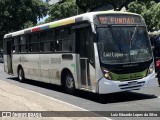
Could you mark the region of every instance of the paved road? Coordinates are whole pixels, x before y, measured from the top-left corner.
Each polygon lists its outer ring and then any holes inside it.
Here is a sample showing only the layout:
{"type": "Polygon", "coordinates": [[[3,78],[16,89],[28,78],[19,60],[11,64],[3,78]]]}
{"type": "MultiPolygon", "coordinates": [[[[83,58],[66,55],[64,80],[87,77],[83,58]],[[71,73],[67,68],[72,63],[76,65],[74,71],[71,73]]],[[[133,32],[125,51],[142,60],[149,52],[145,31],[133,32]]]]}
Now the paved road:
{"type": "MultiPolygon", "coordinates": [[[[155,87],[149,89],[145,88],[140,90],[129,92],[125,92],[112,94],[104,95],[99,95],[91,93],[81,91],[77,91],[77,94],[73,96],[74,95],[69,95],[65,93],[64,92],[61,88],[61,87],[53,85],[43,83],[30,80],[25,83],[20,83],[18,82],[16,77],[8,75],[7,74],[3,72],[3,64],[0,64],[0,80],[7,82],[38,93],[48,96],[52,98],[60,100],[82,108],[91,111],[160,111],[160,87],[158,87],[158,83],[155,79],[155,87]]],[[[125,119],[123,118],[111,117],[111,119],[121,120],[125,119]]],[[[126,119],[130,120],[131,119],[139,119],[137,118],[126,118],[126,119]]],[[[151,119],[151,118],[140,118],[143,119],[151,119]]],[[[158,120],[158,118],[153,118],[152,119],[156,119],[158,120]]]]}
{"type": "MultiPolygon", "coordinates": [[[[70,115],[74,116],[75,114],[78,115],[78,117],[76,117],[77,120],[82,118],[79,116],[81,115],[85,115],[90,116],[92,117],[88,117],[92,120],[96,120],[95,117],[97,117],[102,120],[104,120],[106,119],[95,114],[80,108],[55,99],[53,98],[48,97],[41,94],[39,94],[35,92],[29,91],[26,89],[12,85],[11,84],[6,82],[0,81],[0,111],[4,112],[0,114],[2,120],[5,119],[5,120],[8,119],[8,120],[13,119],[18,119],[20,120],[25,119],[30,120],[34,119],[43,120],[54,120],[63,116],[63,120],[64,119],[74,120],[75,118],[73,117],[68,118],[67,116],[70,115]],[[4,111],[7,111],[9,115],[6,116],[6,112],[4,111]],[[51,112],[46,112],[49,111],[51,112]],[[80,112],[83,111],[85,112],[80,112]]],[[[83,119],[87,120],[88,119],[83,117],[83,119]]]]}
{"type": "MultiPolygon", "coordinates": [[[[19,120],[36,120],[34,119],[41,120],[55,120],[59,119],[59,120],[63,119],[68,120],[77,120],[81,119],[86,120],[90,119],[92,120],[96,120],[96,118],[100,119],[101,120],[110,120],[94,113],[73,105],[47,96],[33,91],[28,90],[24,88],[14,85],[2,80],[0,80],[0,120],[8,120],[12,119],[19,120]],[[86,117],[80,117],[82,116],[88,116],[86,117]],[[67,117],[70,116],[72,117],[67,117]]],[[[2,70],[1,73],[2,75],[2,70]]],[[[6,75],[5,73],[4,76],[6,75]]]]}

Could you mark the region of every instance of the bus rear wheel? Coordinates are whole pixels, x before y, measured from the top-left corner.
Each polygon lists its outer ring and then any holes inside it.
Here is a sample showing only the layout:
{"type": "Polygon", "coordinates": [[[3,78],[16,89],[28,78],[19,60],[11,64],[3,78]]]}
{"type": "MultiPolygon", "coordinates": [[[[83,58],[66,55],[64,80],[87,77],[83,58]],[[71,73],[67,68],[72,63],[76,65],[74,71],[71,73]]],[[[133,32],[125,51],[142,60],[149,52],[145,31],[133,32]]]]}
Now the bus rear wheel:
{"type": "Polygon", "coordinates": [[[24,72],[22,68],[19,68],[18,71],[18,78],[20,82],[25,82],[24,72]]]}
{"type": "Polygon", "coordinates": [[[70,72],[67,72],[65,75],[65,89],[68,94],[74,94],[75,92],[75,84],[73,76],[70,72]]]}

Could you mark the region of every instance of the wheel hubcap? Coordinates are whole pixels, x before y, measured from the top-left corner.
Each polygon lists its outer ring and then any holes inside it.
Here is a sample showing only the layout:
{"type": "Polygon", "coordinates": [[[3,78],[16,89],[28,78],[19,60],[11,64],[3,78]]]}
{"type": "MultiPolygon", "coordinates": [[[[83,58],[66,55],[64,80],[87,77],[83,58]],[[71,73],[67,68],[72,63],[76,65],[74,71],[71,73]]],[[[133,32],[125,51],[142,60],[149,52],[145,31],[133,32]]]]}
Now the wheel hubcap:
{"type": "Polygon", "coordinates": [[[66,78],[66,84],[68,88],[73,88],[74,82],[73,84],[73,79],[69,74],[66,78]]]}

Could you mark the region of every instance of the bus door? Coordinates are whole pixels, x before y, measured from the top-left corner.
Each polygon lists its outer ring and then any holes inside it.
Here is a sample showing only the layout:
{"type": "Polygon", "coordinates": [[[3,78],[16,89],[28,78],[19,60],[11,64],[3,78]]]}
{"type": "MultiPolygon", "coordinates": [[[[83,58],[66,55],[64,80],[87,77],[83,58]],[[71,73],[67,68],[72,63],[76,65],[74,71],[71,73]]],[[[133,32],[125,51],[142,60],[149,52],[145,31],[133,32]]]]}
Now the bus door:
{"type": "Polygon", "coordinates": [[[12,65],[12,43],[11,39],[8,39],[6,42],[7,46],[6,47],[7,61],[7,65],[8,73],[13,74],[12,65]]]}
{"type": "Polygon", "coordinates": [[[77,45],[77,49],[79,50],[77,50],[80,55],[80,73],[81,73],[80,77],[81,75],[80,79],[81,77],[80,82],[81,88],[91,89],[91,80],[92,82],[91,78],[94,78],[91,75],[91,62],[90,64],[91,59],[90,58],[91,54],[94,50],[91,53],[90,48],[94,46],[91,45],[94,43],[90,43],[90,40],[91,38],[89,33],[90,27],[83,27],[85,28],[81,28],[77,29],[76,33],[77,35],[77,40],[76,38],[77,45]]]}

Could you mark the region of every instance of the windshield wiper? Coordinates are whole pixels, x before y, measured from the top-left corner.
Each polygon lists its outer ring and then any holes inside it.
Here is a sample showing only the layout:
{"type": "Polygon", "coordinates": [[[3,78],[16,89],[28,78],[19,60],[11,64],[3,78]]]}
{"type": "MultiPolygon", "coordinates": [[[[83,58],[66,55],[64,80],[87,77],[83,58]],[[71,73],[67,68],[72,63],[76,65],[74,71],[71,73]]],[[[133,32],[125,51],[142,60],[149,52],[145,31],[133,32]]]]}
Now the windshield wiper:
{"type": "Polygon", "coordinates": [[[109,22],[108,24],[109,30],[113,37],[114,40],[115,38],[118,44],[118,47],[119,51],[123,52],[122,51],[121,46],[118,38],[116,34],[117,33],[114,33],[113,29],[112,31],[112,26],[109,22]]]}
{"type": "Polygon", "coordinates": [[[138,25],[136,25],[134,29],[134,31],[130,40],[130,48],[131,48],[133,40],[134,37],[137,31],[138,25]]]}

